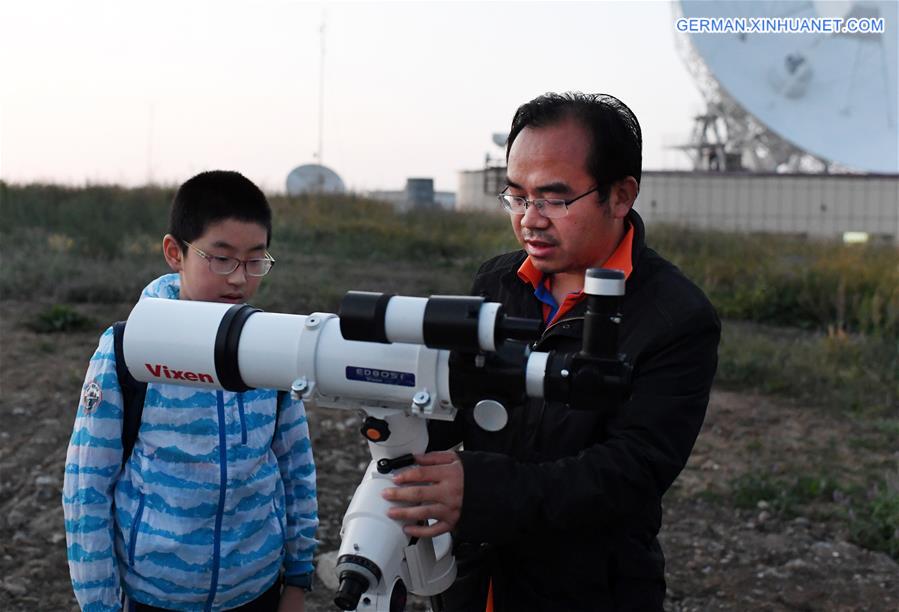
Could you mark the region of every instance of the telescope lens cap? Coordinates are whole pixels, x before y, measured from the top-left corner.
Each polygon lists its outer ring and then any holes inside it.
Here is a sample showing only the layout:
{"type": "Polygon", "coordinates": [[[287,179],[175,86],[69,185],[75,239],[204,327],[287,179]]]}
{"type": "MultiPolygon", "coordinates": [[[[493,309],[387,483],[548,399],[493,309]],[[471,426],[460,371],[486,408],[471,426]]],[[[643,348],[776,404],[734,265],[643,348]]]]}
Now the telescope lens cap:
{"type": "Polygon", "coordinates": [[[494,400],[481,400],[475,406],[473,410],[473,416],[476,423],[483,429],[487,431],[494,432],[502,430],[508,422],[508,412],[502,404],[494,400]]]}

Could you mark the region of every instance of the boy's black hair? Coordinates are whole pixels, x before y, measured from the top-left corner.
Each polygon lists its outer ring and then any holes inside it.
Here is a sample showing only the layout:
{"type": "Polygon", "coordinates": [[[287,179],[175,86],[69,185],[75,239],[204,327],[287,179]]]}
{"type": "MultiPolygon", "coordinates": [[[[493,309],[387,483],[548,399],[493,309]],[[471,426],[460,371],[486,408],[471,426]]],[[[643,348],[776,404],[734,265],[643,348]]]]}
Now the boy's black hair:
{"type": "Polygon", "coordinates": [[[186,251],[185,241],[192,242],[204,234],[210,224],[226,219],[235,219],[240,221],[256,223],[264,227],[267,233],[266,245],[270,243],[271,235],[272,215],[270,206],[264,194],[252,181],[235,171],[214,170],[200,173],[183,183],[174,196],[170,210],[169,233],[181,243],[182,252],[186,251]]]}
{"type": "Polygon", "coordinates": [[[513,142],[522,129],[529,126],[537,128],[554,125],[569,118],[578,121],[588,132],[592,141],[591,150],[587,160],[587,169],[597,183],[600,201],[604,202],[608,199],[612,184],[628,176],[633,176],[639,185],[641,178],[642,156],[642,135],[639,123],[631,109],[615,97],[607,94],[586,94],[579,92],[568,92],[563,94],[549,93],[540,96],[520,106],[515,113],[507,142],[506,160],[509,155],[513,142]]]}

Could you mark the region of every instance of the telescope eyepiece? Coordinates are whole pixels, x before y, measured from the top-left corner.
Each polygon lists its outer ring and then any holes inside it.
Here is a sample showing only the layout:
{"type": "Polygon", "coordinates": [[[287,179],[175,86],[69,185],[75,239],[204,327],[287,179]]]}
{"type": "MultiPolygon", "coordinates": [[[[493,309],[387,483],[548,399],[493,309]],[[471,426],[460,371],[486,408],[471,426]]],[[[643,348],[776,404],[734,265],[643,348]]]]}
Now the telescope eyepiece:
{"type": "Polygon", "coordinates": [[[585,276],[584,293],[593,296],[623,296],[625,291],[625,275],[623,271],[615,269],[591,268],[586,271],[585,276]]]}
{"type": "Polygon", "coordinates": [[[618,329],[621,318],[619,310],[621,299],[625,292],[625,275],[623,271],[615,269],[591,268],[586,271],[584,291],[587,296],[587,309],[585,314],[581,356],[592,358],[616,358],[618,351],[618,329]]]}

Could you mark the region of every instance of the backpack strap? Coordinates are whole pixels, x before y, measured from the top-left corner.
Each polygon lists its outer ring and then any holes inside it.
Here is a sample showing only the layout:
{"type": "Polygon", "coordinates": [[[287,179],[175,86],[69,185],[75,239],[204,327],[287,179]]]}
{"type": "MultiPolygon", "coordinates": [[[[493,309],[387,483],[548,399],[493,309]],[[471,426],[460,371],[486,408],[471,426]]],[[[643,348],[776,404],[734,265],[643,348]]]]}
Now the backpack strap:
{"type": "Polygon", "coordinates": [[[279,425],[281,411],[282,409],[282,404],[287,396],[289,392],[280,390],[277,392],[276,403],[276,410],[275,419],[272,442],[274,442],[274,438],[277,434],[277,430],[279,425]]]}
{"type": "Polygon", "coordinates": [[[119,321],[113,324],[115,361],[116,373],[122,395],[123,405],[122,442],[123,451],[122,462],[123,467],[130,457],[138,435],[147,388],[147,383],[137,381],[128,370],[124,360],[123,347],[123,340],[126,321],[119,321]]]}

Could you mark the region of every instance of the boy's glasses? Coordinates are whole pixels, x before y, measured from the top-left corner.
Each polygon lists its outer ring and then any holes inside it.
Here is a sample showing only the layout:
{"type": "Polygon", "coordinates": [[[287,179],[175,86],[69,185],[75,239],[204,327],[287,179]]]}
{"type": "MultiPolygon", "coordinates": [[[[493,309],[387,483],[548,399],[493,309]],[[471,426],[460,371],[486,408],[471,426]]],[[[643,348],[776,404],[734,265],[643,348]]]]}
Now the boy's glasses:
{"type": "Polygon", "coordinates": [[[598,190],[597,186],[590,190],[574,198],[568,200],[562,199],[541,199],[529,200],[524,197],[502,193],[497,196],[506,211],[511,214],[522,215],[526,213],[528,206],[532,205],[536,207],[541,216],[548,218],[558,218],[566,216],[568,212],[568,207],[574,202],[598,190]]]}
{"type": "Polygon", "coordinates": [[[243,260],[234,257],[209,255],[192,244],[186,241],[182,241],[199,255],[208,261],[210,271],[218,275],[230,275],[243,263],[247,275],[254,277],[261,277],[266,275],[272,268],[275,262],[274,258],[266,251],[264,258],[258,258],[243,260]]]}

